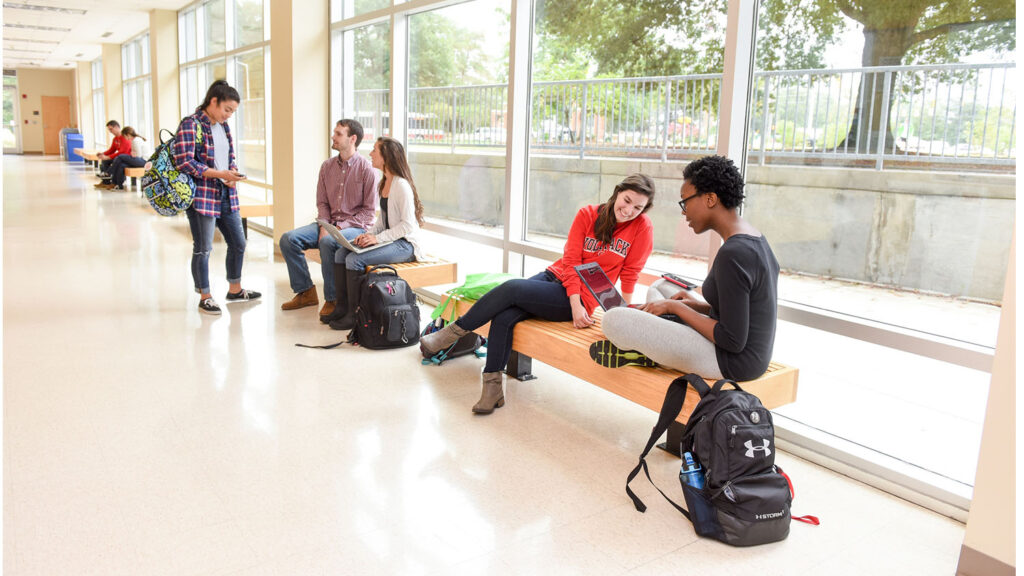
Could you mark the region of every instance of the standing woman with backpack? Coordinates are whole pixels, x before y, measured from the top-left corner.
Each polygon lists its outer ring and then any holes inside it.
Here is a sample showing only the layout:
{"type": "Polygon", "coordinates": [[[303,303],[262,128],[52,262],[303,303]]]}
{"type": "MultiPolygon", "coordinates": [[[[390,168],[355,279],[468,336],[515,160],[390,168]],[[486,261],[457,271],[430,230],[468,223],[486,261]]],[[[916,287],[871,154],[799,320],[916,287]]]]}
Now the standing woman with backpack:
{"type": "Polygon", "coordinates": [[[392,242],[385,246],[357,254],[340,245],[335,253],[335,284],[337,292],[337,302],[335,312],[330,316],[329,326],[336,330],[351,330],[355,325],[355,312],[359,297],[359,289],[366,267],[379,264],[400,263],[423,259],[424,255],[419,244],[417,232],[424,223],[423,208],[414,184],[404,148],[399,141],[389,137],[378,137],[370,154],[371,165],[383,173],[378,185],[380,214],[374,225],[365,233],[354,238],[351,243],[363,248],[386,242],[392,242]]]}
{"type": "Polygon", "coordinates": [[[196,185],[193,203],[186,211],[193,240],[191,267],[196,290],[200,295],[199,311],[204,313],[218,315],[222,312],[210,292],[209,263],[215,227],[220,230],[227,244],[226,266],[229,290],[225,298],[229,301],[245,301],[259,299],[261,293],[241,288],[241,272],[246,242],[242,226],[235,183],[246,177],[237,171],[233,142],[227,122],[239,106],[240,94],[224,80],[217,80],[210,86],[203,102],[192,115],[185,117],[179,125],[173,149],[175,164],[181,172],[192,177],[196,185]]]}

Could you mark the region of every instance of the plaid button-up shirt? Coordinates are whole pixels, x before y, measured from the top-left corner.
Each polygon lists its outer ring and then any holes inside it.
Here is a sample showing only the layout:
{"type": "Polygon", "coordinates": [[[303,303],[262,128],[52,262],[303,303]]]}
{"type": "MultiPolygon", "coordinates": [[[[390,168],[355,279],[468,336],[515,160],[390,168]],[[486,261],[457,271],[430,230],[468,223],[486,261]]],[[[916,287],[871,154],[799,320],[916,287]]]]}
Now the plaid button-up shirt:
{"type": "MultiPolygon", "coordinates": [[[[221,190],[225,188],[228,192],[231,212],[237,212],[239,203],[236,189],[225,185],[217,178],[208,179],[203,176],[207,170],[214,167],[214,144],[211,119],[199,108],[195,113],[183,119],[179,125],[173,148],[175,164],[180,171],[191,176],[197,185],[192,207],[201,215],[217,217],[221,214],[221,190]],[[202,129],[202,145],[196,147],[197,129],[202,129]]],[[[229,146],[229,170],[237,170],[236,160],[231,133],[227,123],[222,123],[229,146]]]]}

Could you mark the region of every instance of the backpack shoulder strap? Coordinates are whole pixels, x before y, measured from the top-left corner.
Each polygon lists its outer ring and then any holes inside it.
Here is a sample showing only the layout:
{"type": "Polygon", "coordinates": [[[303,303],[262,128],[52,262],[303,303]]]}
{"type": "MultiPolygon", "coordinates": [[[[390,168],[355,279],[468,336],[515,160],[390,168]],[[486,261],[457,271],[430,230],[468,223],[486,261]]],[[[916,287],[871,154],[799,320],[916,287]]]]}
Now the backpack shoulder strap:
{"type": "MultiPolygon", "coordinates": [[[[711,390],[713,393],[718,394],[726,384],[730,384],[734,389],[739,391],[743,391],[736,381],[729,379],[721,379],[716,381],[711,390]]],[[[701,395],[702,397],[706,394],[702,393],[701,395]]],[[[705,386],[706,389],[706,383],[705,386]]]]}
{"type": "Polygon", "coordinates": [[[650,476],[645,458],[661,436],[678,416],[684,403],[688,386],[692,386],[702,397],[708,393],[708,386],[700,376],[691,373],[673,380],[669,385],[658,420],[636,466],[627,477],[626,492],[633,502],[636,509],[641,512],[646,511],[646,505],[634,494],[629,485],[642,469],[650,482],[673,506],[689,519],[690,515],[687,511],[669,498],[654,483],[650,476]]]}

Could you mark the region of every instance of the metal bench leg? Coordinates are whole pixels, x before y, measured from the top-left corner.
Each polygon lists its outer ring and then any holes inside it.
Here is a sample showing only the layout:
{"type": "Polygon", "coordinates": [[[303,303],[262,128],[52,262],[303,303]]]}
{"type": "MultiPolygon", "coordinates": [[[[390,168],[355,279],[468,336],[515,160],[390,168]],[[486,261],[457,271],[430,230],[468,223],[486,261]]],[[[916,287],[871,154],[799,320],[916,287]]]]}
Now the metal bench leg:
{"type": "Polygon", "coordinates": [[[669,426],[667,433],[666,442],[657,445],[656,447],[661,449],[677,457],[681,457],[680,449],[680,445],[685,428],[685,426],[677,421],[673,421],[669,426]]]}
{"type": "Polygon", "coordinates": [[[526,381],[536,379],[536,377],[531,373],[532,369],[532,358],[513,350],[510,355],[509,361],[506,368],[505,373],[514,378],[521,381],[526,381]]]}
{"type": "Polygon", "coordinates": [[[242,218],[243,234],[245,239],[247,239],[247,218],[242,218]]]}

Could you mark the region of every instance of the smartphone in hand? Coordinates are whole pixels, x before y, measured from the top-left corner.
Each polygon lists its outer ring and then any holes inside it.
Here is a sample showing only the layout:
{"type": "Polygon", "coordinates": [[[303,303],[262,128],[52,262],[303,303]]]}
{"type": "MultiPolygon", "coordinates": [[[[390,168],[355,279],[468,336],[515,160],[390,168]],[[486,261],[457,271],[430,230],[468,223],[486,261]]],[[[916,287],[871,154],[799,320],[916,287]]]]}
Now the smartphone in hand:
{"type": "Polygon", "coordinates": [[[662,278],[687,290],[692,290],[696,288],[696,285],[674,274],[667,273],[662,275],[662,278]]]}

